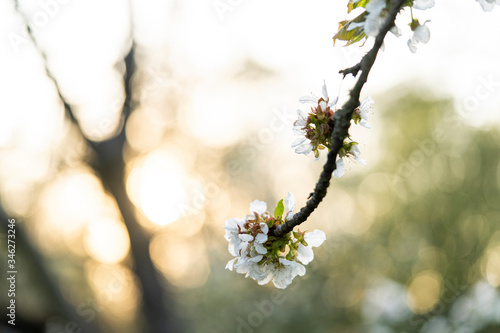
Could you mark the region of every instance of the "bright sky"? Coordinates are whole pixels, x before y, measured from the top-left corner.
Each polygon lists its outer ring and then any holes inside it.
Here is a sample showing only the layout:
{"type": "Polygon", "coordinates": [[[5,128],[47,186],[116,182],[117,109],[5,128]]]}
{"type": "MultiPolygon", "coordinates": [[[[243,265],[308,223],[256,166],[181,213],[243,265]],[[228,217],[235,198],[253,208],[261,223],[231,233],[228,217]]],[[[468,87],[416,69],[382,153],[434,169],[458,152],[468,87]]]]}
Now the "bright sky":
{"type": "MultiPolygon", "coordinates": [[[[266,113],[272,105],[296,108],[298,96],[319,90],[323,78],[332,87],[330,91],[336,93],[339,82],[338,70],[351,65],[366,49],[333,47],[331,38],[337,30],[337,22],[347,17],[344,1],[272,2],[260,0],[234,1],[149,1],[132,1],[136,40],[153,54],[158,54],[174,66],[176,77],[190,96],[187,117],[201,118],[200,122],[191,122],[194,133],[198,133],[209,117],[207,110],[227,115],[235,125],[227,135],[235,139],[260,112],[266,113]],[[276,75],[270,80],[249,86],[233,81],[234,76],[249,61],[276,75]],[[217,10],[214,4],[227,4],[217,10]]],[[[435,93],[454,96],[459,104],[469,103],[481,117],[498,119],[500,68],[500,41],[492,35],[499,28],[500,8],[486,14],[474,0],[463,1],[439,0],[435,7],[424,12],[416,10],[414,14],[421,22],[430,19],[431,39],[428,44],[420,46],[417,54],[411,54],[407,47],[409,13],[404,13],[399,23],[403,37],[388,36],[385,52],[380,55],[364,93],[373,95],[384,92],[402,82],[421,81],[435,93]],[[485,93],[479,102],[472,97],[478,89],[485,93]],[[478,88],[485,82],[490,82],[486,89],[478,88]]],[[[95,127],[115,128],[118,108],[122,99],[119,75],[111,68],[126,48],[129,21],[126,1],[47,0],[35,2],[21,1],[22,7],[35,28],[35,34],[48,56],[51,68],[56,75],[67,98],[76,105],[77,112],[84,115],[84,129],[91,135],[99,135],[95,127]]],[[[0,85],[5,106],[0,113],[1,127],[0,144],[7,142],[15,127],[8,124],[23,122],[24,128],[29,113],[53,117],[55,99],[40,66],[40,60],[27,41],[18,16],[14,14],[11,1],[1,1],[0,8],[0,62],[2,74],[0,85]]],[[[213,144],[219,144],[218,139],[212,135],[213,144]]],[[[344,91],[350,86],[344,83],[344,91]]]]}
{"type": "MultiPolygon", "coordinates": [[[[279,139],[277,147],[286,147],[294,139],[290,131],[282,130],[293,123],[300,96],[314,92],[319,93],[322,82],[325,78],[333,97],[340,91],[338,70],[351,66],[366,52],[370,42],[363,48],[333,46],[332,37],[337,29],[337,22],[347,17],[345,1],[266,1],[262,0],[220,1],[131,1],[131,10],[127,1],[44,0],[36,2],[20,1],[22,10],[31,22],[36,38],[47,55],[50,68],[58,80],[64,95],[72,103],[86,134],[95,140],[107,138],[117,126],[123,97],[119,61],[127,49],[131,11],[136,41],[147,51],[141,66],[149,86],[142,87],[148,97],[153,97],[168,85],[175,87],[182,98],[178,112],[182,130],[209,146],[224,147],[245,139],[252,131],[272,126],[275,118],[279,120],[272,134],[279,139]],[[167,64],[169,71],[162,71],[162,64],[167,64]]],[[[499,29],[500,7],[485,13],[476,1],[439,0],[435,7],[423,12],[415,9],[414,14],[422,23],[430,19],[431,38],[428,44],[420,45],[416,54],[411,54],[406,44],[409,36],[409,12],[404,12],[397,24],[403,32],[403,37],[388,36],[384,52],[380,54],[361,96],[374,95],[396,91],[399,84],[410,83],[427,86],[429,94],[455,98],[457,109],[467,123],[478,125],[498,124],[500,99],[500,40],[493,35],[499,29]]],[[[3,106],[0,110],[0,148],[11,149],[14,141],[22,163],[10,162],[3,158],[0,173],[2,187],[21,191],[23,181],[30,182],[43,177],[49,169],[50,161],[46,156],[63,134],[63,112],[53,86],[45,75],[40,58],[28,39],[20,17],[14,12],[13,1],[3,0],[0,5],[0,91],[3,106]],[[26,167],[22,180],[13,181],[12,173],[26,167]],[[38,165],[35,171],[29,165],[38,165]]],[[[340,97],[342,101],[353,79],[343,81],[340,97]]],[[[161,130],[150,130],[147,138],[161,138],[161,130]]],[[[146,107],[145,113],[168,114],[169,110],[152,111],[151,107],[146,107]]],[[[139,120],[129,138],[141,128],[139,120]]]]}
{"type": "MultiPolygon", "coordinates": [[[[162,141],[163,127],[176,126],[163,94],[170,89],[182,97],[178,111],[180,129],[207,147],[224,148],[258,134],[254,147],[269,154],[278,151],[291,166],[276,176],[274,190],[282,193],[301,167],[311,160],[293,154],[289,147],[294,137],[290,130],[301,96],[319,92],[325,79],[332,97],[338,94],[340,81],[339,70],[353,65],[366,52],[370,42],[363,48],[333,46],[332,37],[337,32],[338,22],[346,18],[346,0],[277,1],[255,0],[169,0],[132,0],[133,33],[143,52],[139,55],[141,71],[145,73],[148,85],[142,87],[146,99],[163,95],[159,103],[146,103],[131,117],[127,134],[133,149],[146,151],[132,163],[127,186],[133,201],[151,222],[164,226],[176,220],[188,209],[203,207],[204,202],[185,202],[217,182],[204,179],[200,181],[188,171],[189,149],[177,142],[152,152],[147,150],[162,141]],[[213,4],[225,6],[218,11],[213,4]]],[[[402,37],[389,36],[361,95],[375,97],[397,91],[399,84],[410,83],[426,87],[431,97],[453,97],[464,121],[473,125],[498,125],[500,98],[500,5],[486,14],[475,0],[438,0],[436,6],[424,12],[414,10],[414,15],[422,23],[427,20],[431,31],[430,43],[419,46],[416,55],[410,52],[406,43],[410,34],[408,11],[397,22],[403,33],[402,37]]],[[[46,53],[50,68],[58,80],[64,95],[74,106],[86,134],[95,140],[107,138],[116,127],[123,98],[119,62],[129,47],[127,38],[130,31],[129,2],[121,0],[41,0],[20,2],[35,31],[35,36],[46,53]]],[[[0,5],[0,111],[0,191],[4,205],[19,215],[29,212],[31,186],[48,178],[54,168],[49,157],[53,151],[68,149],[79,142],[61,142],[64,132],[63,111],[52,84],[46,77],[39,55],[28,40],[20,17],[13,11],[13,1],[1,0],[0,5]]],[[[42,216],[53,223],[65,223],[76,213],[81,220],[67,233],[85,233],[84,251],[91,257],[107,264],[120,262],[126,256],[129,246],[123,224],[108,196],[97,205],[95,193],[103,193],[98,181],[88,169],[82,168],[58,175],[59,179],[45,189],[42,216]],[[114,253],[104,246],[96,222],[116,237],[114,253]],[[63,199],[79,203],[77,208],[65,203],[63,199]]],[[[209,273],[208,259],[204,258],[204,271],[193,280],[184,280],[189,268],[171,273],[159,253],[157,267],[182,283],[202,285],[209,273]]],[[[306,195],[315,176],[306,175],[289,190],[306,195]]],[[[166,256],[168,243],[157,237],[153,250],[166,256]]],[[[221,206],[233,208],[238,203],[218,188],[225,200],[221,206]]],[[[341,100],[354,81],[347,79],[342,83],[341,100]]],[[[365,157],[373,163],[376,153],[367,150],[365,157]]],[[[197,212],[201,225],[204,221],[203,212],[197,212]]],[[[365,138],[382,130],[374,128],[365,138]]],[[[220,208],[221,222],[226,211],[220,208]]],[[[429,275],[419,277],[425,282],[429,275]]],[[[374,116],[376,124],[376,100],[374,116]]]]}

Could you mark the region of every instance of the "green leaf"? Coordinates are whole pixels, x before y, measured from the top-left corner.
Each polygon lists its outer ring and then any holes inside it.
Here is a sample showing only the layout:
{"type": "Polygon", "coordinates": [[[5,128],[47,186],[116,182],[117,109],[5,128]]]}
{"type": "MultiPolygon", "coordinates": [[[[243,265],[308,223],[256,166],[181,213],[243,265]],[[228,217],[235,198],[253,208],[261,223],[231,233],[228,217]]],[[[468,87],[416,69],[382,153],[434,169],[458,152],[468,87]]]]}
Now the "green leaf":
{"type": "Polygon", "coordinates": [[[282,216],[284,212],[284,208],[283,199],[281,199],[278,203],[278,204],[275,210],[274,216],[277,218],[278,216],[282,216]]]}
{"type": "Polygon", "coordinates": [[[287,243],[287,240],[283,239],[277,239],[277,240],[273,242],[271,246],[273,248],[271,249],[278,250],[278,252],[280,248],[287,243]]]}
{"type": "Polygon", "coordinates": [[[412,7],[414,2],[414,0],[406,0],[404,4],[403,3],[403,7],[409,6],[412,7]]]}
{"type": "Polygon", "coordinates": [[[349,13],[355,8],[356,8],[360,7],[365,8],[366,4],[371,0],[360,0],[356,2],[353,1],[355,0],[350,0],[348,4],[348,13],[349,13]]]}
{"type": "Polygon", "coordinates": [[[333,37],[334,43],[338,40],[343,40],[348,42],[345,46],[350,45],[359,41],[366,37],[364,30],[362,26],[354,28],[355,29],[350,29],[350,25],[354,23],[360,23],[365,22],[368,13],[365,11],[352,20],[348,21],[341,21],[339,24],[339,30],[335,36],[333,37]]]}

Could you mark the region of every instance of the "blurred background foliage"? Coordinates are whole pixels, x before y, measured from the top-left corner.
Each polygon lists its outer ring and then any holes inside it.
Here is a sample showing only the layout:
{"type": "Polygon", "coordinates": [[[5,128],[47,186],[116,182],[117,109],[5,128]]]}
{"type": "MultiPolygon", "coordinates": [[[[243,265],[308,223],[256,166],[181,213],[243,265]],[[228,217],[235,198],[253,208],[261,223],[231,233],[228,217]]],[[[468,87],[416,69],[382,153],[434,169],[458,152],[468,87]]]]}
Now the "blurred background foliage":
{"type": "Polygon", "coordinates": [[[330,231],[327,244],[315,250],[315,261],[308,267],[309,273],[288,290],[282,291],[283,305],[273,301],[274,309],[270,304],[272,287],[262,288],[249,281],[235,281],[236,286],[230,287],[231,276],[214,276],[207,281],[210,293],[202,295],[216,302],[217,307],[206,301],[194,311],[202,315],[199,321],[210,320],[214,332],[253,331],[251,324],[263,323],[255,332],[485,332],[497,332],[500,328],[500,297],[497,288],[500,283],[498,257],[500,231],[500,153],[498,128],[482,130],[468,128],[457,115],[450,100],[422,99],[418,89],[405,88],[390,96],[378,96],[383,103],[377,106],[377,117],[382,117],[383,133],[379,141],[381,158],[369,171],[334,182],[319,212],[314,214],[308,223],[330,231]],[[231,290],[221,299],[219,290],[231,290]]]}
{"type": "MultiPolygon", "coordinates": [[[[265,200],[271,209],[290,190],[303,205],[319,174],[323,163],[294,154],[290,146],[298,97],[318,89],[325,74],[332,97],[338,89],[341,101],[351,81],[347,77],[341,89],[328,74],[352,64],[367,49],[332,49],[330,40],[336,27],[330,19],[318,20],[317,15],[333,12],[341,18],[339,5],[316,1],[303,5],[289,4],[295,15],[282,17],[282,6],[257,1],[234,8],[234,19],[222,22],[211,6],[203,13],[194,2],[164,2],[159,9],[151,3],[133,2],[135,28],[129,29],[129,13],[117,2],[108,4],[95,14],[87,3],[75,1],[59,10],[48,26],[34,34],[47,54],[48,64],[79,121],[81,129],[68,120],[53,84],[47,78],[37,50],[29,43],[23,43],[20,56],[12,51],[12,45],[2,44],[2,70],[10,75],[1,84],[5,106],[0,114],[0,194],[3,218],[17,219],[17,319],[19,332],[77,332],[84,323],[88,332],[146,332],[149,326],[142,285],[131,251],[131,235],[114,194],[107,189],[95,166],[96,154],[85,138],[99,146],[123,129],[124,190],[137,224],[151,238],[138,247],[149,253],[164,290],[158,290],[178,324],[178,331],[209,333],[239,332],[440,333],[499,332],[500,324],[500,132],[498,128],[498,98],[497,85],[483,86],[490,72],[498,83],[498,49],[482,52],[496,61],[484,61],[485,69],[472,63],[473,78],[456,90],[456,80],[442,81],[447,67],[466,78],[467,67],[449,61],[430,46],[393,71],[398,54],[409,55],[404,41],[387,38],[387,51],[380,56],[365,90],[377,101],[371,117],[372,130],[351,129],[369,165],[348,164],[345,177],[333,181],[325,200],[301,229],[321,229],[327,233],[327,241],[315,251],[315,260],[307,266],[307,275],[297,278],[286,291],[259,285],[223,268],[230,258],[222,227],[227,218],[244,216],[252,199],[265,200]],[[136,67],[128,96],[123,79],[127,67],[123,60],[131,45],[129,30],[133,32],[136,67]],[[474,108],[443,87],[470,98],[478,85],[491,94],[474,108]],[[125,124],[121,121],[122,106],[129,96],[131,112],[125,124]],[[407,70],[421,71],[427,80],[412,79],[407,70]],[[95,26],[78,20],[93,14],[95,26]],[[444,67],[433,76],[427,66],[444,67]],[[386,77],[400,73],[405,83],[386,77]],[[259,27],[247,28],[260,15],[259,27]],[[317,50],[298,45],[301,39],[317,50]],[[299,15],[309,24],[296,25],[299,15]],[[278,15],[282,21],[279,29],[275,29],[278,15]],[[280,38],[287,38],[286,43],[275,43],[280,38]],[[207,29],[198,29],[200,20],[207,29]]],[[[2,2],[0,13],[11,20],[1,28],[8,32],[22,24],[11,7],[2,2]]],[[[449,36],[449,27],[436,24],[435,45],[449,36]]],[[[7,262],[5,229],[1,229],[0,262],[7,262]]],[[[22,2],[28,16],[40,13],[40,8],[22,2]]],[[[7,290],[6,279],[0,279],[0,291],[7,290]]],[[[461,51],[463,47],[462,35],[456,32],[461,51]]],[[[8,300],[2,296],[0,306],[5,309],[8,300]]]]}
{"type": "MultiPolygon", "coordinates": [[[[217,162],[207,163],[210,157],[202,153],[194,155],[198,177],[229,168],[231,163],[242,165],[242,171],[235,174],[223,172],[225,178],[216,189],[205,188],[206,202],[185,210],[185,215],[164,226],[146,225],[154,234],[150,250],[157,268],[173,287],[172,295],[177,305],[175,312],[191,332],[494,332],[500,328],[500,297],[497,288],[500,283],[500,132],[497,128],[477,129],[468,127],[454,109],[451,100],[422,99],[415,89],[408,87],[388,96],[379,96],[374,117],[380,118],[381,135],[378,141],[380,157],[378,163],[354,175],[350,174],[333,183],[325,201],[302,228],[317,228],[327,230],[327,242],[315,251],[315,261],[308,266],[306,277],[296,279],[287,290],[278,291],[269,285],[263,287],[223,268],[229,259],[221,226],[225,218],[245,215],[251,192],[272,204],[278,200],[271,187],[280,159],[270,157],[271,167],[263,169],[258,166],[270,160],[266,152],[250,163],[237,155],[244,147],[239,143],[216,154],[217,162]]],[[[19,225],[32,238],[69,302],[79,309],[83,318],[97,318],[102,331],[141,332],[140,298],[136,279],[130,271],[127,234],[120,222],[110,219],[85,219],[79,227],[74,226],[88,208],[81,208],[82,200],[89,200],[93,206],[105,205],[109,200],[93,174],[82,166],[80,170],[60,170],[46,188],[57,186],[69,187],[66,195],[53,198],[45,204],[55,210],[70,210],[57,229],[47,229],[46,221],[36,222],[41,213],[27,214],[19,225]],[[82,193],[87,187],[90,194],[86,199],[82,193]],[[47,232],[55,236],[49,243],[47,232]]],[[[45,327],[63,325],[63,318],[49,316],[57,309],[20,243],[18,255],[19,274],[18,289],[19,315],[30,321],[45,323],[45,327]]],[[[315,177],[320,162],[300,170],[300,175],[315,177]]],[[[50,190],[45,189],[36,200],[44,201],[50,190]]],[[[4,250],[1,260],[7,260],[4,250]]]]}

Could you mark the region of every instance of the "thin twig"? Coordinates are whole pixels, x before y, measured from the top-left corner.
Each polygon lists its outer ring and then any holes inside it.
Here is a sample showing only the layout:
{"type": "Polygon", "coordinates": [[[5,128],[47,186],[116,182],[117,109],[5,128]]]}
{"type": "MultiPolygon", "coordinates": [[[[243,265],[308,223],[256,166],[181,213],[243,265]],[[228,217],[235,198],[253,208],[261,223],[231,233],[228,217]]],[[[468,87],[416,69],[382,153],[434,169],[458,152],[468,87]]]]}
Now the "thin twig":
{"type": "Polygon", "coordinates": [[[343,74],[344,79],[348,74],[352,74],[355,78],[360,70],[361,70],[362,66],[362,59],[359,63],[352,67],[342,70],[339,71],[340,74],[343,74]]]}
{"type": "Polygon", "coordinates": [[[360,104],[359,99],[361,90],[366,82],[370,71],[374,63],[379,50],[382,47],[384,38],[390,29],[394,26],[396,17],[403,6],[405,0],[393,0],[388,15],[377,36],[373,47],[361,60],[358,64],[350,68],[339,72],[345,76],[350,73],[356,76],[361,69],[361,73],[355,85],[350,91],[350,97],[340,110],[335,113],[335,124],[332,136],[332,142],[329,148],[327,159],[314,190],[313,195],[293,218],[285,223],[278,226],[272,233],[276,236],[281,236],[293,230],[294,227],[303,223],[318,206],[326,195],[330,182],[332,174],[336,167],[336,160],[339,151],[342,147],[350,126],[353,112],[360,104]]]}

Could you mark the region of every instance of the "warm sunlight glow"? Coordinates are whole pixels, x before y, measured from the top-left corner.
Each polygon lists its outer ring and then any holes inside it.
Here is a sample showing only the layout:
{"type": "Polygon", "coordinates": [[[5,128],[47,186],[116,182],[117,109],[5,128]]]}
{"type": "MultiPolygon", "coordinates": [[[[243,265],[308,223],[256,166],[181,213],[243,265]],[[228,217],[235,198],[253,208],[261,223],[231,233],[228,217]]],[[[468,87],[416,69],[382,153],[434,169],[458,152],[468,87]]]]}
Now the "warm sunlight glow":
{"type": "Polygon", "coordinates": [[[87,227],[86,242],[86,247],[88,252],[91,257],[100,262],[108,264],[113,264],[118,263],[124,259],[128,252],[130,246],[129,241],[128,234],[125,227],[122,222],[111,218],[103,218],[101,219],[92,221],[87,227]]]}
{"type": "Polygon", "coordinates": [[[485,276],[488,282],[491,286],[496,287],[500,286],[500,246],[498,246],[488,251],[486,266],[486,272],[485,276]]]}
{"type": "Polygon", "coordinates": [[[184,214],[186,207],[186,195],[183,183],[183,173],[175,156],[164,150],[158,150],[136,161],[128,180],[128,191],[133,201],[144,213],[152,222],[161,225],[165,225],[176,220],[184,214]]]}
{"type": "Polygon", "coordinates": [[[156,266],[165,276],[171,284],[179,287],[194,288],[204,285],[210,273],[210,268],[208,260],[206,247],[202,238],[196,236],[187,238],[181,237],[176,233],[165,231],[156,235],[152,241],[150,247],[151,254],[153,261],[156,266]]]}
{"type": "Polygon", "coordinates": [[[100,211],[104,197],[102,186],[97,178],[84,169],[70,171],[63,174],[55,181],[46,187],[42,196],[42,200],[40,205],[44,220],[59,234],[70,235],[81,231],[82,227],[97,217],[100,211]]]}
{"type": "Polygon", "coordinates": [[[414,277],[408,288],[408,302],[410,307],[414,313],[425,313],[431,310],[438,303],[442,290],[442,277],[438,272],[429,270],[421,272],[414,277]]]}
{"type": "Polygon", "coordinates": [[[108,265],[96,263],[90,260],[85,265],[85,271],[94,295],[91,298],[94,303],[93,305],[97,307],[103,311],[105,315],[112,316],[121,320],[125,320],[135,315],[139,303],[140,293],[133,273],[126,267],[119,265],[108,265]]]}
{"type": "Polygon", "coordinates": [[[247,131],[250,119],[253,112],[249,104],[251,100],[245,101],[241,100],[242,97],[237,95],[233,87],[226,85],[225,87],[218,83],[209,83],[208,86],[200,87],[199,90],[194,92],[190,103],[183,114],[183,126],[190,132],[188,133],[197,138],[207,145],[215,147],[221,147],[233,144],[243,138],[247,131]]]}

